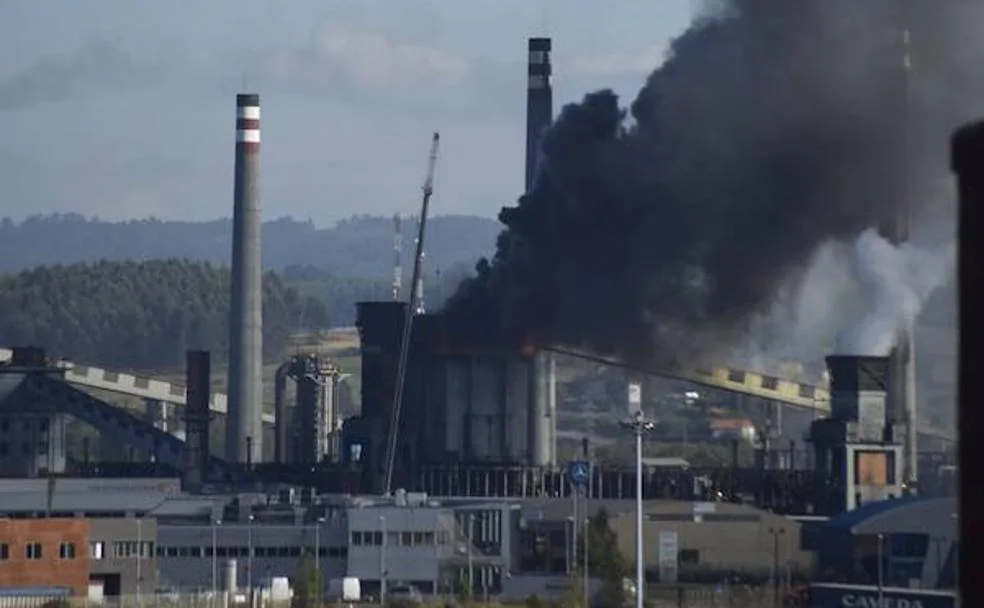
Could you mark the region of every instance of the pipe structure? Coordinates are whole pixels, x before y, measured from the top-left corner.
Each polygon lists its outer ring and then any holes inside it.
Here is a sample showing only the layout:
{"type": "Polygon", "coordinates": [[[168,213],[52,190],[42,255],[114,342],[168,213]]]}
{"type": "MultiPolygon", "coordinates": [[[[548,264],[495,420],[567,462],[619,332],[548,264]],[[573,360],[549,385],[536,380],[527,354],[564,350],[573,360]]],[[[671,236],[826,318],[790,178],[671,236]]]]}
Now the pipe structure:
{"type": "Polygon", "coordinates": [[[962,128],[952,137],[951,166],[958,178],[959,194],[958,223],[958,281],[959,295],[958,322],[960,337],[958,341],[958,383],[959,387],[957,428],[960,436],[958,444],[959,462],[958,470],[960,510],[959,524],[960,536],[960,551],[958,585],[962,604],[968,606],[984,605],[984,579],[976,572],[984,542],[984,520],[973,515],[984,511],[984,487],[973,473],[979,461],[979,429],[984,428],[984,408],[980,407],[984,394],[984,376],[979,371],[980,350],[984,340],[984,292],[981,288],[982,273],[978,248],[984,240],[984,121],[962,128]]]}
{"type": "Polygon", "coordinates": [[[275,414],[274,423],[275,427],[274,436],[274,461],[283,464],[289,462],[289,456],[287,451],[289,422],[287,418],[286,390],[290,367],[290,361],[282,363],[276,370],[274,381],[275,385],[274,396],[274,406],[275,414]]]}
{"type": "Polygon", "coordinates": [[[226,459],[231,463],[262,463],[262,281],[260,200],[259,185],[260,103],[258,94],[238,94],[236,100],[236,135],[234,181],[234,200],[231,277],[227,431],[226,435],[226,459]]]}

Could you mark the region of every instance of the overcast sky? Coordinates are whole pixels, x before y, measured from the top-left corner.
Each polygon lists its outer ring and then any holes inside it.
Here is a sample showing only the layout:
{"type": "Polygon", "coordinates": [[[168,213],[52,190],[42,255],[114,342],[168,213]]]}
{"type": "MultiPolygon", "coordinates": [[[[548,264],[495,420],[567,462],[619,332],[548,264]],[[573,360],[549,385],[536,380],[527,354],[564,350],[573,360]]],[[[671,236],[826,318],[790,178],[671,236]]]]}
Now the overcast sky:
{"type": "Polygon", "coordinates": [[[494,216],[503,204],[512,204],[522,185],[526,37],[544,34],[554,37],[556,107],[596,88],[610,87],[630,103],[648,73],[662,61],[668,42],[687,28],[696,0],[291,0],[138,1],[134,0],[35,0],[0,4],[0,217],[71,211],[113,219],[148,217],[206,219],[230,215],[235,93],[245,89],[262,94],[263,207],[266,218],[288,215],[326,225],[354,213],[385,214],[415,210],[431,131],[441,131],[442,145],[433,209],[435,214],[464,213],[494,216]]]}

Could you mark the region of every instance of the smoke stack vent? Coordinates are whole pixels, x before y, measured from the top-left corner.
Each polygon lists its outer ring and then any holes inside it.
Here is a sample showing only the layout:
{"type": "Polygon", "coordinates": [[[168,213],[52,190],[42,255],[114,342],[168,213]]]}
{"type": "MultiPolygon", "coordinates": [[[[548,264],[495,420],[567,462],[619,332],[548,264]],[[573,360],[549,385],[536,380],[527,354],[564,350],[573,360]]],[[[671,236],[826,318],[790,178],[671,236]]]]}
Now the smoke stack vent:
{"type": "Polygon", "coordinates": [[[832,418],[846,422],[857,422],[863,427],[884,428],[891,367],[891,359],[887,357],[861,356],[849,356],[839,355],[826,358],[830,379],[831,408],[832,418]]]}
{"type": "Polygon", "coordinates": [[[196,492],[207,479],[209,456],[209,427],[211,415],[209,410],[211,380],[210,359],[210,351],[187,351],[186,356],[186,397],[185,420],[186,456],[184,471],[185,490],[196,492]]]}
{"type": "Polygon", "coordinates": [[[527,127],[525,192],[530,192],[534,185],[539,159],[543,134],[552,122],[552,89],[551,78],[552,70],[550,56],[552,44],[550,38],[530,38],[528,43],[527,127]]]}
{"type": "Polygon", "coordinates": [[[226,438],[226,458],[230,463],[262,462],[262,298],[261,229],[259,183],[260,111],[259,94],[239,94],[236,101],[236,137],[234,183],[234,200],[230,311],[228,411],[226,438]]]}

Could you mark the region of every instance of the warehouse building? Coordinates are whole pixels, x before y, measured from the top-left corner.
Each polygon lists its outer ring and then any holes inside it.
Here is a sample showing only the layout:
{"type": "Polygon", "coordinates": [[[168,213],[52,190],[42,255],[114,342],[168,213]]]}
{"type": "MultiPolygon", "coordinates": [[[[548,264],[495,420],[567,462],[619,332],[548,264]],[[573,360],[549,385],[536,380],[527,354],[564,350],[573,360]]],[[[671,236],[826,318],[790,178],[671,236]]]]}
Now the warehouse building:
{"type": "Polygon", "coordinates": [[[826,582],[848,583],[909,588],[947,590],[955,588],[955,577],[959,546],[958,527],[958,506],[955,498],[903,498],[870,503],[832,519],[824,525],[817,549],[818,573],[826,582]]]}

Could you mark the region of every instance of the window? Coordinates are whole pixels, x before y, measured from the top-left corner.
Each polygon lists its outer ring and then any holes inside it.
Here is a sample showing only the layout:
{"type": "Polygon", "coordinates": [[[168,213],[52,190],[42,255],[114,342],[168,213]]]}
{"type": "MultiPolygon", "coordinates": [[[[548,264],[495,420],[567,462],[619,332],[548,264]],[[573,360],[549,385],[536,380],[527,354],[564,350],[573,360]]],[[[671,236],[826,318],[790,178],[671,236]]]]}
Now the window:
{"type": "Polygon", "coordinates": [[[761,388],[768,390],[777,390],[779,383],[778,378],[769,376],[762,376],[761,381],[761,388]]]}
{"type": "Polygon", "coordinates": [[[5,441],[0,441],[0,456],[4,456],[8,455],[9,450],[9,446],[7,442],[5,441]]]}
{"type": "Polygon", "coordinates": [[[413,534],[410,532],[402,532],[401,544],[404,546],[413,546],[413,534]]]}
{"type": "Polygon", "coordinates": [[[48,420],[43,418],[39,421],[39,431],[43,433],[47,432],[48,430],[48,420]]]}
{"type": "Polygon", "coordinates": [[[25,547],[25,555],[28,560],[40,560],[43,554],[42,549],[41,543],[27,543],[25,547]]]}
{"type": "Polygon", "coordinates": [[[681,565],[695,565],[699,564],[699,550],[693,549],[683,549],[679,551],[679,560],[681,565]]]}
{"type": "Polygon", "coordinates": [[[8,418],[4,417],[5,418],[0,418],[0,433],[8,433],[10,429],[10,423],[8,418]]]}
{"type": "Polygon", "coordinates": [[[104,559],[105,555],[105,543],[101,541],[96,542],[90,542],[89,547],[89,555],[90,559],[97,560],[104,559]]]}
{"type": "Polygon", "coordinates": [[[0,561],[9,560],[9,545],[6,543],[0,543],[0,561]]]}
{"type": "Polygon", "coordinates": [[[75,559],[75,544],[68,542],[62,542],[59,547],[59,555],[60,559],[67,560],[75,559]]]}
{"type": "Polygon", "coordinates": [[[351,544],[354,546],[361,546],[363,543],[363,539],[362,532],[358,531],[354,531],[352,534],[352,539],[351,544]]]}

